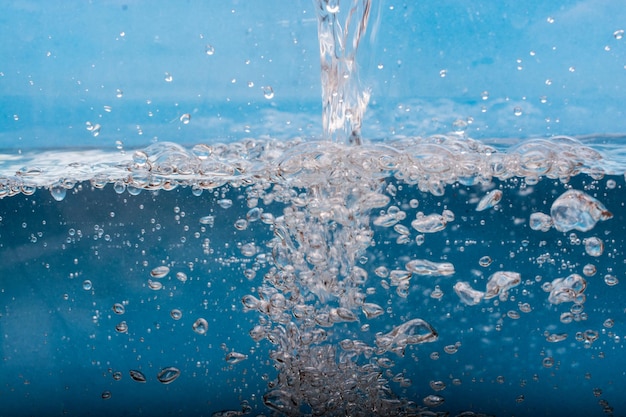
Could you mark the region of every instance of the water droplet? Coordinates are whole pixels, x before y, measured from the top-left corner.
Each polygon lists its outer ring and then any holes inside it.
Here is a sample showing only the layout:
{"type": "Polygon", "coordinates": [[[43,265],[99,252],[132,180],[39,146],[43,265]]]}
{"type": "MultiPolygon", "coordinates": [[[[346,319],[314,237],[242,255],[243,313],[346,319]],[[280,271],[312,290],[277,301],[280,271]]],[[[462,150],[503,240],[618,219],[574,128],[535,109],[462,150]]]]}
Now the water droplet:
{"type": "Polygon", "coordinates": [[[203,318],[198,318],[194,323],[191,328],[197,333],[201,335],[203,335],[207,333],[208,329],[208,322],[203,318]]]}
{"type": "Polygon", "coordinates": [[[192,116],[188,113],[184,113],[186,114],[181,115],[179,119],[183,124],[189,124],[191,117],[192,116]]]}
{"type": "Polygon", "coordinates": [[[146,382],[146,378],[144,374],[140,371],[136,370],[130,370],[129,374],[132,379],[137,382],[144,383],[146,382]]]}
{"type": "Polygon", "coordinates": [[[520,116],[523,114],[521,107],[516,106],[513,110],[515,116],[519,117],[520,116]]]}
{"type": "Polygon", "coordinates": [[[335,14],[339,12],[340,11],[339,4],[339,0],[327,0],[325,8],[328,13],[335,14]]]}
{"type": "Polygon", "coordinates": [[[87,291],[91,290],[92,288],[92,282],[89,280],[84,280],[82,284],[82,288],[87,291]]]}
{"type": "Polygon", "coordinates": [[[125,313],[125,308],[123,304],[119,303],[115,303],[112,308],[115,314],[121,315],[125,313]]]}
{"type": "Polygon", "coordinates": [[[621,40],[624,36],[625,31],[621,29],[620,30],[616,30],[613,34],[614,38],[618,40],[621,40]]]}
{"type": "Polygon", "coordinates": [[[270,86],[263,86],[262,89],[264,96],[266,99],[270,99],[274,98],[274,92],[272,87],[270,86]]]}
{"type": "Polygon", "coordinates": [[[215,50],[213,46],[209,44],[208,43],[205,47],[205,51],[206,55],[210,56],[214,55],[215,50]]]}
{"type": "Polygon", "coordinates": [[[162,265],[162,266],[155,267],[155,268],[151,270],[150,275],[154,278],[159,279],[164,277],[169,274],[170,270],[170,268],[166,266],[162,265]]]}
{"type": "Polygon", "coordinates": [[[178,309],[172,309],[170,312],[170,316],[175,320],[180,320],[182,317],[182,312],[178,309]]]}
{"type": "Polygon", "coordinates": [[[165,384],[169,384],[175,380],[180,376],[181,372],[178,368],[172,367],[168,367],[164,368],[158,373],[157,378],[161,383],[165,384]]]}

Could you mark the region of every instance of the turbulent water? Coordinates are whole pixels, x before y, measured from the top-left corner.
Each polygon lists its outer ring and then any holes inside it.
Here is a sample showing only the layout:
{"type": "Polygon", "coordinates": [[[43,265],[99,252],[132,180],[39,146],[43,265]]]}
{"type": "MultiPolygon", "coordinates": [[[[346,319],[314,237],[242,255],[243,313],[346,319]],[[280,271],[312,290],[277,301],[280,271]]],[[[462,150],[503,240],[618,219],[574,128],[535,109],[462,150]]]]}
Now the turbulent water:
{"type": "Polygon", "coordinates": [[[620,415],[624,409],[624,310],[620,282],[625,274],[624,158],[617,146],[612,152],[599,136],[582,142],[569,137],[483,142],[471,139],[463,132],[429,137],[395,136],[377,140],[361,137],[361,125],[370,94],[359,85],[356,54],[369,19],[371,1],[316,0],[322,76],[323,139],[280,141],[265,138],[187,146],[161,141],[135,150],[108,152],[93,149],[34,152],[0,156],[0,342],[2,415],[237,415],[334,416],[620,415]]]}
{"type": "Polygon", "coordinates": [[[616,402],[622,406],[618,381],[623,367],[623,313],[618,294],[623,273],[623,176],[602,171],[606,159],[591,148],[569,138],[526,141],[504,152],[460,135],[367,142],[358,147],[323,141],[249,141],[220,145],[199,145],[189,148],[162,142],[129,154],[89,152],[35,154],[4,164],[2,186],[0,237],[3,274],[16,279],[4,283],[2,320],[5,391],[16,397],[11,415],[37,413],[39,405],[24,404],[32,389],[53,389],[61,403],[50,407],[72,413],[85,404],[109,413],[129,395],[135,396],[136,412],[163,413],[162,395],[191,396],[178,412],[205,415],[279,414],[284,415],[432,415],[436,413],[547,415],[570,407],[557,402],[560,390],[581,393],[572,412],[611,413],[616,402]],[[38,381],[23,368],[25,361],[50,370],[51,381],[38,381]],[[73,369],[91,379],[87,387],[72,380],[73,369]],[[218,398],[210,394],[211,386],[221,386],[218,398]],[[22,331],[25,322],[33,332],[22,331]]]}

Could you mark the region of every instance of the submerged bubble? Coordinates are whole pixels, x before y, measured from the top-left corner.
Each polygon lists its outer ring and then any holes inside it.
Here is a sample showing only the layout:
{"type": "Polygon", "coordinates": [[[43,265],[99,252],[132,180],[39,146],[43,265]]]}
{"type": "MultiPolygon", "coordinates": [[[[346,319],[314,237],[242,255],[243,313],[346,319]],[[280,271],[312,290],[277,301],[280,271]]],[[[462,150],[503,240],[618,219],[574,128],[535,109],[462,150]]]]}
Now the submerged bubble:
{"type": "Polygon", "coordinates": [[[160,279],[168,275],[170,271],[170,268],[166,266],[162,265],[162,266],[155,267],[155,268],[151,270],[150,275],[154,278],[160,279]]]}
{"type": "Polygon", "coordinates": [[[624,36],[625,31],[621,29],[617,30],[613,33],[614,38],[618,40],[621,40],[624,36]]]}
{"type": "Polygon", "coordinates": [[[90,280],[84,280],[82,284],[82,288],[87,291],[91,290],[93,288],[92,283],[90,280]]]}
{"type": "Polygon", "coordinates": [[[164,80],[169,83],[173,81],[173,77],[169,72],[165,72],[164,80]]]}
{"type": "Polygon", "coordinates": [[[58,184],[50,187],[50,192],[53,198],[57,201],[62,201],[66,197],[67,189],[62,185],[58,184]]]}
{"type": "Polygon", "coordinates": [[[167,367],[165,368],[164,368],[158,373],[157,378],[161,383],[166,384],[170,384],[180,376],[181,372],[178,368],[172,367],[167,367]]]}
{"type": "Polygon", "coordinates": [[[585,247],[586,253],[591,256],[596,257],[601,256],[604,250],[604,244],[602,240],[596,237],[585,238],[583,242],[585,247]]]}
{"type": "Polygon", "coordinates": [[[137,382],[144,383],[146,382],[146,378],[144,374],[140,371],[136,370],[130,370],[129,374],[132,379],[137,382]]]}
{"type": "Polygon", "coordinates": [[[119,303],[115,303],[112,308],[114,312],[114,313],[119,315],[124,314],[125,310],[125,308],[123,304],[119,303]]]}
{"type": "Polygon", "coordinates": [[[494,207],[495,205],[499,203],[502,197],[502,190],[492,190],[483,197],[479,202],[476,208],[476,211],[483,211],[490,208],[494,207]]]}
{"type": "Polygon", "coordinates": [[[170,316],[175,320],[180,320],[182,317],[182,312],[178,309],[172,309],[170,312],[170,316]]]}
{"type": "Polygon", "coordinates": [[[199,318],[193,323],[192,327],[193,331],[194,331],[199,334],[202,335],[206,334],[208,330],[208,322],[203,318],[199,318]]]}
{"type": "Polygon", "coordinates": [[[233,351],[228,353],[225,358],[225,361],[230,364],[236,364],[243,361],[247,359],[248,357],[247,355],[236,352],[233,351]]]}
{"type": "Polygon", "coordinates": [[[208,44],[206,45],[205,46],[205,53],[209,56],[210,56],[214,55],[215,51],[214,47],[212,45],[208,44]]]}
{"type": "Polygon", "coordinates": [[[567,232],[575,229],[584,232],[591,230],[598,221],[611,219],[613,216],[598,200],[581,191],[571,189],[567,191],[555,200],[551,207],[550,214],[555,228],[562,232],[567,232]]]}
{"type": "Polygon", "coordinates": [[[473,289],[468,282],[459,281],[455,284],[453,288],[455,292],[459,297],[462,302],[467,305],[475,305],[481,302],[481,301],[485,296],[484,292],[473,289]]]}

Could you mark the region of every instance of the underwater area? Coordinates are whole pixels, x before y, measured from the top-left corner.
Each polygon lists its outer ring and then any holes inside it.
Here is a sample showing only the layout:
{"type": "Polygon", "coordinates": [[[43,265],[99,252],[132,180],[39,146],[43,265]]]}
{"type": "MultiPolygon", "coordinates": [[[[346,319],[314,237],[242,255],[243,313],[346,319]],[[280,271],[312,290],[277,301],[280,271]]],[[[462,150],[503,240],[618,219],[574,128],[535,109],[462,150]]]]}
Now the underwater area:
{"type": "Polygon", "coordinates": [[[626,9],[618,1],[580,0],[514,4],[480,1],[397,2],[392,0],[188,1],[75,0],[58,3],[0,0],[0,309],[0,416],[619,416],[626,415],[626,308],[623,303],[626,268],[626,120],[623,102],[626,86],[626,9]]]}

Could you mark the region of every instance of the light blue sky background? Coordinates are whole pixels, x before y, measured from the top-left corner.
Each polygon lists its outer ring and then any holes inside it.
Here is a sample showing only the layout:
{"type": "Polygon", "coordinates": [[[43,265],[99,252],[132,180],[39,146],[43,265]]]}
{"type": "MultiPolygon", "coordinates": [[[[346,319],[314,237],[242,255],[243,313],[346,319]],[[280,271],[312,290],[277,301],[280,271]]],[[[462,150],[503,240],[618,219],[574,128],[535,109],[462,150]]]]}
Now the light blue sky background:
{"type": "MultiPolygon", "coordinates": [[[[319,68],[316,18],[311,0],[231,1],[22,1],[0,1],[0,6],[0,145],[5,148],[72,145],[110,147],[118,141],[125,145],[140,145],[155,140],[171,140],[188,143],[265,136],[286,137],[321,134],[319,68]],[[261,87],[270,85],[275,93],[271,101],[265,98],[261,87]],[[97,138],[86,127],[86,122],[102,126],[97,138]],[[184,126],[178,118],[185,113],[192,114],[191,122],[184,126]],[[213,56],[206,53],[207,44],[214,48],[213,56]],[[123,98],[115,97],[118,89],[123,91],[123,98]],[[174,78],[166,83],[166,72],[174,78]]],[[[610,0],[500,2],[447,0],[435,2],[401,2],[385,0],[375,1],[367,37],[359,53],[362,83],[373,91],[364,132],[375,138],[399,134],[422,135],[452,131],[455,119],[471,120],[467,134],[480,138],[544,136],[554,134],[624,133],[626,126],[621,104],[626,89],[626,38],[616,39],[613,32],[626,28],[626,9],[620,1],[610,0]],[[482,92],[487,90],[490,98],[482,100],[482,92]],[[522,110],[521,116],[514,115],[516,107],[522,110]]]]}

